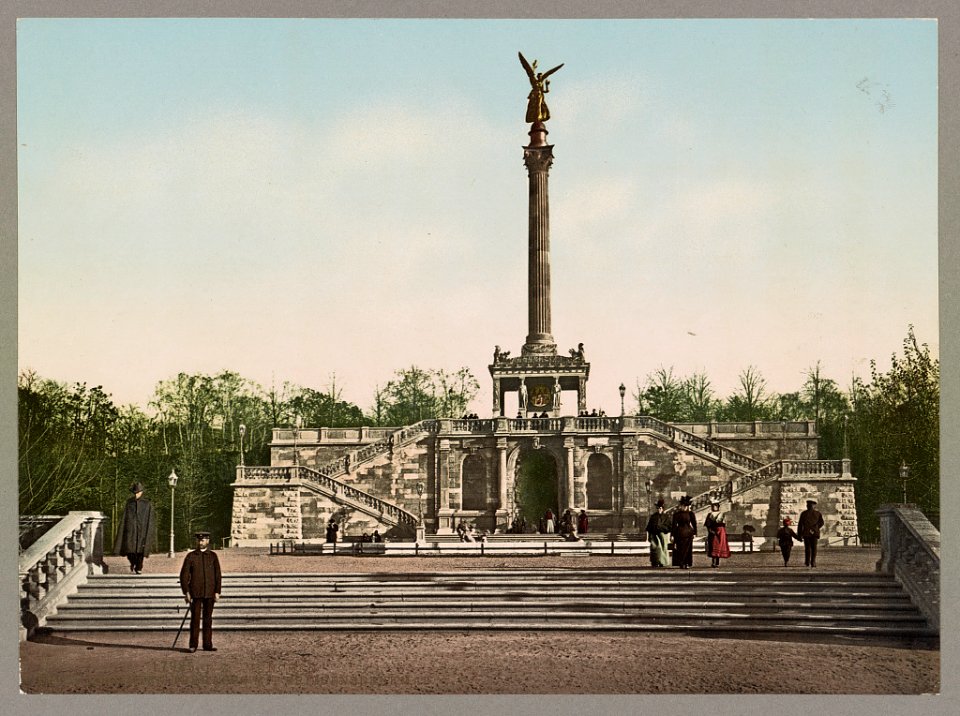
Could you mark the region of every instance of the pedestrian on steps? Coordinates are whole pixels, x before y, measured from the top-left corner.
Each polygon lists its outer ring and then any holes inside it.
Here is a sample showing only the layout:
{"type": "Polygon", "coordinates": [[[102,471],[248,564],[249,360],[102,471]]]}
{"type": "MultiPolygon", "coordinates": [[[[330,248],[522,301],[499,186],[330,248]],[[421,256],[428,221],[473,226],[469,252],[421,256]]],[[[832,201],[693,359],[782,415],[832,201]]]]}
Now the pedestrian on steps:
{"type": "Polygon", "coordinates": [[[190,609],[191,615],[189,649],[191,653],[196,651],[200,642],[201,624],[203,651],[216,651],[212,641],[212,611],[221,594],[221,571],[218,556],[210,548],[210,532],[200,531],[195,534],[197,548],[187,553],[180,572],[180,583],[184,598],[190,609]]]}
{"type": "Polygon", "coordinates": [[[130,564],[130,572],[138,574],[142,573],[144,559],[156,550],[157,530],[155,510],[151,502],[143,496],[144,484],[138,481],[132,484],[130,490],[132,495],[126,502],[117,533],[113,553],[126,555],[130,564]]]}
{"type": "Polygon", "coordinates": [[[776,536],[783,559],[785,568],[788,565],[794,541],[803,541],[792,528],[792,519],[788,517],[783,520],[783,525],[778,531],[776,536]]]}
{"type": "Polygon", "coordinates": [[[659,568],[668,566],[668,550],[667,543],[671,528],[671,519],[664,511],[665,502],[661,497],[656,504],[656,511],[650,515],[646,528],[650,549],[650,561],[652,567],[659,568]]]}
{"type": "Polygon", "coordinates": [[[815,509],[817,502],[811,499],[806,501],[807,509],[800,516],[798,524],[798,533],[804,543],[805,551],[805,566],[815,568],[820,530],[825,524],[821,513],[815,509]]]}
{"type": "Polygon", "coordinates": [[[692,500],[687,494],[680,498],[679,507],[673,512],[671,527],[671,534],[674,543],[673,560],[673,565],[685,569],[691,568],[693,563],[693,540],[697,533],[696,517],[691,508],[692,500]]]}

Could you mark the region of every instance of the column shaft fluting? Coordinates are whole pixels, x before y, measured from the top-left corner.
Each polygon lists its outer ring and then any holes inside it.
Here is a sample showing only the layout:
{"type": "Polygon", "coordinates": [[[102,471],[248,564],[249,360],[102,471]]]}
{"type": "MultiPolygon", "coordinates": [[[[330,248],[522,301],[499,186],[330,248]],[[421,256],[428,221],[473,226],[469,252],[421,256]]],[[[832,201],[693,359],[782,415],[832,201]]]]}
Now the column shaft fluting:
{"type": "Polygon", "coordinates": [[[526,147],[524,155],[529,177],[528,270],[528,334],[525,349],[534,352],[555,352],[555,345],[551,332],[549,237],[550,232],[549,208],[548,173],[553,160],[552,145],[534,147],[526,147]]]}

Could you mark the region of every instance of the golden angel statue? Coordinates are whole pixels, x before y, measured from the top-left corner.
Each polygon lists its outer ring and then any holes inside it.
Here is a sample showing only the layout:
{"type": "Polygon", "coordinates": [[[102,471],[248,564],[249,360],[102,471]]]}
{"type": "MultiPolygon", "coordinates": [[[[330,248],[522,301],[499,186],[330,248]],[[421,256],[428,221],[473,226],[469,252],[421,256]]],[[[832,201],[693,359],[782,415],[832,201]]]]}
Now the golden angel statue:
{"type": "Polygon", "coordinates": [[[528,103],[526,113],[526,122],[532,123],[550,120],[550,113],[543,96],[549,91],[549,82],[547,78],[561,68],[563,64],[557,66],[543,73],[537,72],[537,60],[533,61],[532,65],[518,52],[520,61],[529,78],[532,88],[528,96],[528,103]]]}

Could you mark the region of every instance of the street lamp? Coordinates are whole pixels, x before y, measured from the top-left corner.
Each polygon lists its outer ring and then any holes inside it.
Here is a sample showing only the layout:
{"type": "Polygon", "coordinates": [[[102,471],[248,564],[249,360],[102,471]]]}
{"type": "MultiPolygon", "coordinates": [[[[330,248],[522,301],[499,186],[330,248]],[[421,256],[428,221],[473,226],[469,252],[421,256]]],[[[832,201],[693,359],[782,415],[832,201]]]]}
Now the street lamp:
{"type": "Polygon", "coordinates": [[[425,527],[423,518],[422,499],[425,487],[423,482],[418,482],[416,485],[416,489],[418,496],[418,524],[416,530],[416,541],[419,543],[425,541],[425,527]]]}
{"type": "Polygon", "coordinates": [[[621,402],[621,416],[622,418],[625,414],[624,401],[626,390],[625,384],[621,383],[619,387],[619,391],[621,402]]]}
{"type": "Polygon", "coordinates": [[[899,476],[902,483],[903,499],[903,503],[907,504],[907,496],[906,485],[909,478],[910,467],[903,460],[899,470],[899,476]]]}
{"type": "Polygon", "coordinates": [[[170,530],[170,541],[168,557],[171,558],[174,556],[174,503],[175,487],[178,481],[178,477],[173,468],[168,478],[168,483],[171,490],[170,530]]]}
{"type": "Polygon", "coordinates": [[[246,427],[243,423],[239,425],[240,445],[240,466],[243,467],[245,466],[244,457],[243,442],[246,431],[246,427]]]}

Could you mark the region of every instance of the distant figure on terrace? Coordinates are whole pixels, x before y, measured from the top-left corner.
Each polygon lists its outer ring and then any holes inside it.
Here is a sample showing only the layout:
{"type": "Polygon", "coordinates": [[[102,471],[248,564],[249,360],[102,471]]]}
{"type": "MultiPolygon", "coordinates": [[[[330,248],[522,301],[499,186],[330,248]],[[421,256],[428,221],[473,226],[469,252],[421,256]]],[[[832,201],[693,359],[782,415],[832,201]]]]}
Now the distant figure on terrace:
{"type": "Polygon", "coordinates": [[[373,531],[374,532],[372,536],[372,542],[375,543],[381,543],[383,542],[383,538],[380,534],[378,529],[373,531]]]}
{"type": "Polygon", "coordinates": [[[113,553],[126,555],[130,564],[130,571],[140,575],[143,568],[143,561],[151,552],[156,550],[157,530],[155,509],[149,500],[143,497],[144,485],[138,481],[132,484],[130,490],[132,495],[126,502],[117,533],[113,553]]]}
{"type": "Polygon", "coordinates": [[[658,568],[666,567],[668,563],[668,554],[667,541],[672,527],[670,517],[664,513],[665,502],[661,497],[656,504],[656,511],[650,515],[646,527],[646,531],[650,546],[650,557],[651,566],[658,568]]]}
{"type": "Polygon", "coordinates": [[[547,509],[544,515],[544,532],[547,534],[551,534],[555,533],[555,527],[554,516],[551,510],[547,509]]]}
{"type": "Polygon", "coordinates": [[[577,521],[577,530],[580,535],[586,534],[588,532],[589,522],[588,516],[585,510],[581,508],[577,521]]]}
{"type": "Polygon", "coordinates": [[[332,517],[327,525],[325,538],[326,542],[336,544],[338,534],[339,526],[335,520],[332,517]]]}
{"type": "Polygon", "coordinates": [[[680,498],[680,505],[673,514],[671,526],[671,534],[674,543],[673,560],[673,565],[685,569],[691,568],[693,563],[693,540],[697,533],[697,529],[695,513],[691,509],[692,499],[687,494],[680,498]]]}
{"type": "Polygon", "coordinates": [[[461,541],[465,541],[465,536],[467,532],[467,528],[465,523],[462,519],[456,527],[456,533],[461,541]]]}

